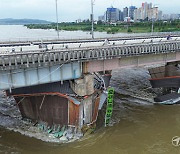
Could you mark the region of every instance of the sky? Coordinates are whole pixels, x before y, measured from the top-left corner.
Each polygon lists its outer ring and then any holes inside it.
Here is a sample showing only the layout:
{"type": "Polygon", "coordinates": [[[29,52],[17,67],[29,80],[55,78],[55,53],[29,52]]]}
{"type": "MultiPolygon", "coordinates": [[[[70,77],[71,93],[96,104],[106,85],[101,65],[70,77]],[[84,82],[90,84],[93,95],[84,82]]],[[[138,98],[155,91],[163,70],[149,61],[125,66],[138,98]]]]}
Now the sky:
{"type": "MultiPolygon", "coordinates": [[[[55,0],[0,0],[0,19],[5,18],[13,18],[20,19],[24,18],[33,19],[41,19],[51,21],[56,21],[55,0]]],[[[139,8],[141,6],[142,2],[148,2],[148,3],[152,2],[154,5],[159,7],[159,10],[162,10],[164,14],[171,14],[176,13],[180,14],[180,0],[145,0],[147,1],[139,0],[95,0],[94,4],[94,9],[95,19],[99,18],[98,17],[98,16],[103,15],[106,10],[107,7],[111,7],[112,6],[116,8],[122,9],[127,6],[134,5],[139,8]]],[[[59,21],[62,22],[70,21],[74,21],[78,19],[88,19],[90,15],[91,11],[91,0],[57,0],[58,2],[58,11],[59,21]]]]}

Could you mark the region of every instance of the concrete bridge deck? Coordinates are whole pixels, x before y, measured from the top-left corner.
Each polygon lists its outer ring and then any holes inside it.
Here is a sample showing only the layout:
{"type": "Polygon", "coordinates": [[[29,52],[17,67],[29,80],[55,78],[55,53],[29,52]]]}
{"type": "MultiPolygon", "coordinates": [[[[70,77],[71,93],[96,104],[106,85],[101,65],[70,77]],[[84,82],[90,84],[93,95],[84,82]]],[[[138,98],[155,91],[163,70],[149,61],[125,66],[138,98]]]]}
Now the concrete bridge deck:
{"type": "MultiPolygon", "coordinates": [[[[106,39],[108,38],[100,38],[99,39],[89,40],[91,39],[84,40],[86,39],[80,40],[55,40],[47,41],[49,40],[39,41],[19,42],[1,42],[0,45],[0,52],[3,53],[15,51],[18,52],[35,50],[39,50],[40,45],[42,49],[47,50],[45,49],[51,50],[52,48],[54,49],[73,48],[92,47],[99,46],[103,46],[106,39]]],[[[167,39],[166,40],[167,35],[163,34],[165,35],[157,35],[159,36],[153,35],[139,36],[133,37],[129,37],[113,38],[109,38],[108,37],[109,44],[107,45],[111,45],[116,44],[114,45],[129,44],[144,43],[159,42],[166,41],[167,39]]],[[[171,35],[171,40],[178,40],[180,39],[180,35],[176,34],[178,35],[173,34],[175,35],[171,35]]]]}
{"type": "Polygon", "coordinates": [[[138,34],[134,34],[127,36],[122,36],[124,37],[119,36],[107,37],[103,38],[103,37],[93,39],[89,38],[70,39],[64,39],[46,38],[41,38],[37,39],[29,38],[18,38],[6,40],[0,40],[0,47],[11,46],[29,46],[33,41],[33,44],[38,45],[38,44],[43,42],[45,44],[56,44],[73,43],[80,43],[97,42],[101,42],[107,39],[111,41],[129,40],[146,39],[161,38],[165,38],[169,35],[172,37],[179,37],[180,35],[180,33],[178,32],[170,32],[166,33],[152,33],[138,34]]]}

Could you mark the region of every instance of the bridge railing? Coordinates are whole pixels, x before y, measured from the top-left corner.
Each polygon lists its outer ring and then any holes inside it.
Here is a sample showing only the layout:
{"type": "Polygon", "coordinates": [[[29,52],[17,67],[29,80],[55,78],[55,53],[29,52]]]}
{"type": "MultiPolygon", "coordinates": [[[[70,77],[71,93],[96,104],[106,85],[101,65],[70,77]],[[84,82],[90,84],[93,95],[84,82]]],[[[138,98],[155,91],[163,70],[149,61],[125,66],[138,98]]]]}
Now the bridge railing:
{"type": "Polygon", "coordinates": [[[98,47],[86,48],[70,49],[56,50],[46,51],[26,52],[22,53],[6,54],[0,56],[0,69],[3,70],[32,67],[36,67],[59,64],[72,62],[77,61],[86,61],[99,60],[117,58],[125,57],[130,56],[138,56],[146,54],[154,54],[167,53],[180,51],[180,41],[176,41],[172,42],[166,42],[146,44],[132,45],[110,46],[98,47]]]}

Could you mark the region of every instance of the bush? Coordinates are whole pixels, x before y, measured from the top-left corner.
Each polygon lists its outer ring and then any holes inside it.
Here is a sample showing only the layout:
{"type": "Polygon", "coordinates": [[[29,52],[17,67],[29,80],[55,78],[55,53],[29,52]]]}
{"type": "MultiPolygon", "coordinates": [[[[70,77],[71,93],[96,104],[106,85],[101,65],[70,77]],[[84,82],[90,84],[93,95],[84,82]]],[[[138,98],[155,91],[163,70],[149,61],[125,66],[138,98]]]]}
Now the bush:
{"type": "Polygon", "coordinates": [[[82,27],[81,30],[84,31],[91,31],[91,26],[84,26],[86,27],[82,27]]]}
{"type": "Polygon", "coordinates": [[[132,32],[132,29],[130,28],[128,28],[127,32],[130,33],[132,32]]]}
{"type": "Polygon", "coordinates": [[[118,32],[119,30],[119,28],[115,27],[111,27],[113,28],[108,28],[107,31],[108,34],[114,34],[118,32]]]}

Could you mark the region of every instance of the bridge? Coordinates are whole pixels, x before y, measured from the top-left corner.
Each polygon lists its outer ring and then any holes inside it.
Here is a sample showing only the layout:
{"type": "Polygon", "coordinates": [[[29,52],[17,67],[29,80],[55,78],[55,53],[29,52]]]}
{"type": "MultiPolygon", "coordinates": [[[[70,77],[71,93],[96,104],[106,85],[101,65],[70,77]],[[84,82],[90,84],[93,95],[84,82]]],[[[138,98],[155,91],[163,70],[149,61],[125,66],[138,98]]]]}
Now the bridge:
{"type": "Polygon", "coordinates": [[[76,127],[80,129],[85,125],[90,125],[95,123],[98,115],[98,111],[102,106],[107,96],[106,90],[109,85],[109,83],[111,76],[111,70],[128,67],[143,66],[148,66],[154,64],[165,64],[180,61],[180,37],[175,35],[168,41],[165,36],[142,37],[126,38],[111,38],[107,39],[68,41],[70,40],[62,41],[55,40],[50,42],[48,41],[41,42],[35,41],[29,43],[25,42],[4,42],[0,44],[0,90],[6,90],[7,95],[13,96],[17,102],[23,118],[28,118],[34,121],[45,123],[47,126],[58,125],[70,127],[76,127]]]}

